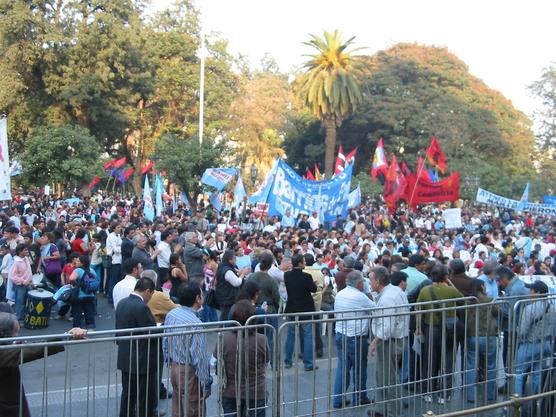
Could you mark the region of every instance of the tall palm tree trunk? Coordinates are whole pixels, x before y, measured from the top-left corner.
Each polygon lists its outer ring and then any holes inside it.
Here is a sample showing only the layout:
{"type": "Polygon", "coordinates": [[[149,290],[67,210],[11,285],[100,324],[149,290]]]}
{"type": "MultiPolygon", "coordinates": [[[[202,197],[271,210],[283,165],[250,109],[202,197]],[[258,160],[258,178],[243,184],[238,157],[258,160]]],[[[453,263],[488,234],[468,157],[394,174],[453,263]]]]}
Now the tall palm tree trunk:
{"type": "Polygon", "coordinates": [[[325,129],[325,178],[330,179],[334,172],[334,158],[335,154],[336,134],[336,126],[335,117],[332,115],[327,115],[323,118],[323,122],[325,129]]]}

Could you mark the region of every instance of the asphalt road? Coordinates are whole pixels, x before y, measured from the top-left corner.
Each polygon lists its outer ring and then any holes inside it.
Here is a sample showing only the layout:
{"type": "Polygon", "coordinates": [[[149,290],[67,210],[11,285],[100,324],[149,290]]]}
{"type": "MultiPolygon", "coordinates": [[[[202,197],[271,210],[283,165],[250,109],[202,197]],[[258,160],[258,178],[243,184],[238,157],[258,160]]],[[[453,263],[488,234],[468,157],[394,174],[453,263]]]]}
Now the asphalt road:
{"type": "MultiPolygon", "coordinates": [[[[117,348],[115,342],[82,343],[67,347],[64,352],[51,356],[44,360],[38,360],[21,366],[24,386],[33,416],[74,417],[95,416],[118,416],[120,385],[120,374],[116,369],[116,360],[117,348]]],[[[348,416],[352,417],[366,416],[371,407],[350,408],[343,410],[334,410],[331,406],[328,393],[333,391],[334,378],[337,360],[334,348],[328,357],[328,337],[324,337],[324,358],[315,360],[319,370],[305,373],[301,359],[290,369],[280,368],[282,399],[281,416],[321,415],[348,416]]],[[[420,395],[414,395],[404,389],[400,393],[406,400],[407,406],[404,410],[404,416],[411,417],[420,416],[431,410],[435,413],[446,412],[471,406],[463,403],[460,390],[456,389],[452,401],[445,405],[425,404],[420,395]]],[[[105,298],[99,297],[98,308],[97,331],[114,329],[114,309],[106,303],[105,298]]],[[[72,323],[66,320],[51,320],[48,329],[34,330],[21,329],[21,336],[64,333],[72,327],[72,323]]],[[[369,359],[368,376],[369,398],[375,399],[375,359],[372,355],[369,359]]],[[[207,416],[218,416],[220,408],[217,398],[217,387],[213,386],[213,394],[207,402],[207,416]]],[[[159,410],[166,411],[166,415],[171,416],[171,401],[161,400],[159,410]]],[[[273,391],[270,367],[267,371],[267,392],[273,391]]],[[[209,337],[210,350],[213,350],[216,343],[216,337],[209,337]]],[[[492,417],[502,415],[502,410],[482,415],[492,417]]],[[[166,370],[163,378],[166,386],[171,386],[166,370]]],[[[266,415],[270,417],[271,413],[268,409],[266,415]]]]}

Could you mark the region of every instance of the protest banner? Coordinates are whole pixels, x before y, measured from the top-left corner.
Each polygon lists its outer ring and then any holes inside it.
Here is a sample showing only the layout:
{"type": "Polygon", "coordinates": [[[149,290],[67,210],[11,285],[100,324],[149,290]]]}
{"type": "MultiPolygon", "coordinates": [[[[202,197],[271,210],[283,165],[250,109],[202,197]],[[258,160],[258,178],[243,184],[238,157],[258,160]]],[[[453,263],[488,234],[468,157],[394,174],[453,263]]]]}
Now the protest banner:
{"type": "Polygon", "coordinates": [[[4,114],[0,118],[0,201],[12,200],[11,192],[10,169],[9,157],[8,148],[7,125],[7,118],[4,114]]]}
{"type": "Polygon", "coordinates": [[[445,209],[443,213],[445,224],[446,229],[458,228],[462,228],[461,208],[453,208],[449,209],[445,209]]]}
{"type": "MultiPolygon", "coordinates": [[[[483,189],[479,188],[477,192],[476,201],[483,204],[493,205],[494,206],[512,210],[516,210],[519,205],[519,201],[503,197],[483,189]]],[[[556,216],[556,206],[543,204],[527,203],[523,206],[522,211],[538,215],[556,216]]]]}
{"type": "Polygon", "coordinates": [[[413,207],[419,204],[432,203],[436,203],[452,201],[457,201],[459,198],[459,173],[455,172],[447,178],[437,182],[433,182],[421,177],[417,180],[417,175],[413,174],[408,176],[406,195],[410,201],[409,204],[413,207]]]}
{"type": "Polygon", "coordinates": [[[267,203],[269,207],[268,215],[282,215],[289,209],[294,217],[301,213],[309,214],[316,211],[323,221],[334,221],[338,214],[345,218],[348,206],[348,197],[351,183],[353,164],[348,165],[341,173],[329,180],[321,181],[312,181],[304,179],[300,176],[284,161],[279,159],[272,171],[268,174],[264,184],[250,200],[251,205],[260,202],[267,203]]]}
{"type": "Polygon", "coordinates": [[[547,205],[555,205],[556,207],[556,196],[544,196],[543,199],[544,204],[547,205]]]}

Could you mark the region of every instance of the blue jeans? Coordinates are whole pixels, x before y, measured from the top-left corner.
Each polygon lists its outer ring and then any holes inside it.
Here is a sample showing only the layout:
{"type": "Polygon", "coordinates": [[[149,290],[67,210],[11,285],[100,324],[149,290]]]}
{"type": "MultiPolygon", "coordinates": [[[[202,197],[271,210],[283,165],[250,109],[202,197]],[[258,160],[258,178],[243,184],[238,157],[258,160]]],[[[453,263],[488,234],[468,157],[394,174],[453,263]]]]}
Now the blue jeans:
{"type": "Polygon", "coordinates": [[[76,302],[72,304],[73,323],[73,327],[81,327],[83,313],[85,317],[85,324],[87,328],[95,328],[95,318],[94,307],[95,297],[87,297],[85,298],[79,298],[76,302]]]}
{"type": "Polygon", "coordinates": [[[276,317],[267,317],[269,318],[265,318],[265,323],[270,325],[275,329],[274,331],[270,329],[265,327],[265,334],[267,338],[269,346],[270,358],[271,363],[273,363],[274,359],[274,335],[278,328],[278,318],[276,317]]]}
{"type": "MultiPolygon", "coordinates": [[[[265,405],[266,407],[265,399],[250,400],[248,405],[246,399],[240,399],[240,411],[239,416],[256,417],[265,417],[266,413],[265,405]]],[[[222,397],[222,404],[224,415],[226,417],[238,417],[237,409],[237,405],[236,398],[222,397]]]]}
{"type": "Polygon", "coordinates": [[[27,290],[27,286],[23,285],[12,285],[15,293],[15,305],[16,315],[18,320],[23,320],[25,315],[25,310],[27,290]]]}
{"type": "Polygon", "coordinates": [[[200,319],[205,323],[211,322],[215,322],[219,320],[219,314],[218,310],[205,304],[203,304],[202,308],[199,314],[200,319]]]}
{"type": "Polygon", "coordinates": [[[467,337],[467,349],[465,375],[465,381],[467,392],[467,400],[471,402],[475,402],[476,394],[477,369],[482,366],[486,370],[487,398],[488,401],[494,401],[496,396],[496,374],[497,348],[497,336],[482,336],[478,337],[467,337]],[[484,365],[486,360],[486,367],[484,365]]]}
{"type": "Polygon", "coordinates": [[[110,301],[112,301],[112,295],[114,286],[121,280],[121,264],[112,264],[109,270],[109,279],[107,296],[110,301]]]}
{"type": "Polygon", "coordinates": [[[550,340],[544,340],[544,342],[540,341],[534,343],[530,342],[521,342],[518,347],[515,370],[516,375],[515,386],[515,392],[521,396],[525,396],[525,378],[527,377],[526,373],[529,373],[532,369],[532,377],[531,382],[533,394],[539,393],[541,374],[544,362],[551,357],[552,345],[550,340]]]}
{"type": "MultiPolygon", "coordinates": [[[[309,368],[313,367],[313,360],[312,337],[312,324],[305,324],[301,321],[298,323],[302,330],[304,342],[303,351],[303,361],[305,368],[309,368]]],[[[288,327],[285,350],[285,363],[292,365],[292,358],[294,351],[295,337],[295,333],[298,326],[293,323],[288,327]]]]}
{"type": "Polygon", "coordinates": [[[338,356],[338,361],[335,379],[333,405],[336,407],[341,407],[343,402],[343,394],[348,390],[350,383],[350,375],[353,369],[353,381],[354,385],[353,402],[354,405],[359,404],[361,400],[367,399],[366,387],[367,373],[368,337],[364,336],[348,337],[344,336],[340,333],[336,333],[335,339],[338,356]]]}

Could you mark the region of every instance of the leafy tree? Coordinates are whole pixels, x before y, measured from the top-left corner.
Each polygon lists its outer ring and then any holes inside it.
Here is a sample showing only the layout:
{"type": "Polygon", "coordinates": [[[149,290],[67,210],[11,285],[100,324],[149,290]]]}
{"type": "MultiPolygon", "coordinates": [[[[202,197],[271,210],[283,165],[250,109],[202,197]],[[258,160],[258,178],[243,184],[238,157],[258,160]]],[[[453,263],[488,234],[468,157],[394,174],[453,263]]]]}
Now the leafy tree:
{"type": "Polygon", "coordinates": [[[169,180],[177,185],[182,191],[186,193],[194,209],[196,207],[197,199],[202,190],[202,186],[200,182],[202,175],[207,168],[223,166],[225,155],[229,154],[229,149],[224,141],[215,141],[210,138],[204,138],[201,148],[197,136],[190,139],[186,139],[173,134],[165,134],[160,137],[156,144],[153,159],[159,170],[166,170],[169,180]]]}
{"type": "Polygon", "coordinates": [[[552,159],[556,160],[556,73],[556,64],[553,64],[544,70],[540,79],[530,86],[530,91],[539,98],[542,105],[536,112],[534,116],[539,125],[538,139],[541,151],[548,151],[549,155],[552,159]]]}
{"type": "Polygon", "coordinates": [[[95,139],[86,128],[67,126],[60,127],[41,127],[36,129],[26,143],[26,150],[21,156],[23,171],[23,179],[27,184],[42,185],[54,182],[60,184],[64,187],[80,187],[88,183],[101,169],[99,160],[100,156],[100,148],[95,139]]]}
{"type": "Polygon", "coordinates": [[[334,171],[334,162],[336,139],[336,127],[340,126],[345,118],[354,111],[361,99],[360,91],[355,76],[354,57],[346,50],[353,44],[354,36],[344,42],[336,29],[333,33],[325,32],[322,39],[312,34],[312,39],[305,44],[317,49],[317,53],[310,56],[310,60],[303,65],[307,71],[303,76],[301,82],[301,90],[307,104],[315,116],[322,121],[326,132],[325,141],[325,174],[327,178],[331,177],[334,171]]]}
{"type": "Polygon", "coordinates": [[[245,74],[241,79],[241,84],[239,93],[232,102],[230,109],[229,137],[234,143],[236,152],[240,160],[240,166],[246,171],[253,164],[257,165],[261,177],[265,176],[270,169],[275,158],[284,156],[284,152],[281,146],[283,141],[289,110],[296,100],[286,76],[277,72],[277,67],[267,55],[264,62],[267,70],[250,74],[245,74]]]}

